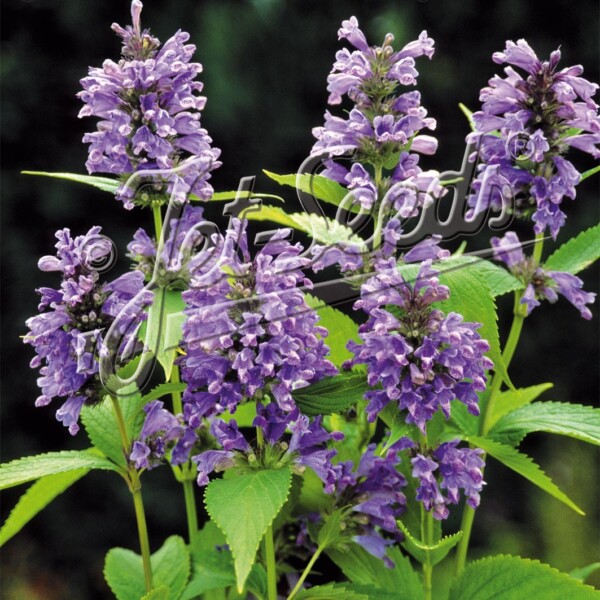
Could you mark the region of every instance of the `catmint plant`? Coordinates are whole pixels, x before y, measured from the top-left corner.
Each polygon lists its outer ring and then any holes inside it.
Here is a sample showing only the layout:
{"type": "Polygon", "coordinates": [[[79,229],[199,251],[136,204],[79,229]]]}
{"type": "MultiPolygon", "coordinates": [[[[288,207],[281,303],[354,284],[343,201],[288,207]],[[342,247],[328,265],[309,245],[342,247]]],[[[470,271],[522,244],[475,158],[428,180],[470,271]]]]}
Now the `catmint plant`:
{"type": "Polygon", "coordinates": [[[353,598],[359,600],[594,599],[598,594],[579,579],[527,558],[500,555],[467,562],[476,508],[486,503],[486,472],[500,462],[575,511],[583,511],[518,447],[527,434],[540,431],[600,445],[600,413],[588,405],[540,400],[537,373],[523,390],[515,388],[508,370],[528,315],[563,296],[589,321],[593,316],[595,294],[584,291],[578,273],[600,257],[600,226],[591,227],[544,255],[544,243],[555,244],[569,209],[561,202],[600,169],[579,173],[571,149],[598,156],[600,123],[594,96],[598,86],[582,79],[582,66],[558,69],[559,50],[543,62],[524,40],[510,42],[492,60],[508,66],[481,91],[482,109],[470,114],[475,174],[466,199],[466,221],[485,211],[511,214],[527,233],[495,232],[486,251],[470,254],[467,239],[458,248],[436,231],[428,231],[424,211],[450,201],[444,168],[422,170],[420,156],[436,156],[435,120],[423,107],[416,79],[434,53],[434,42],[424,30],[416,40],[395,48],[391,32],[378,47],[370,45],[355,16],[343,21],[337,37],[343,42],[327,80],[328,104],[324,125],[313,128],[312,172],[268,176],[313,198],[304,214],[264,203],[274,195],[254,192],[245,178],[237,191],[214,191],[209,181],[220,155],[200,121],[205,102],[189,34],[179,31],[163,45],[141,23],[142,2],[132,0],[132,25],[112,27],[123,42],[119,61],[107,60],[81,81],[81,117],[96,117],[96,130],[85,135],[88,175],[53,174],[103,188],[140,217],[126,249],[131,270],[105,282],[115,249],[97,226],[82,234],[57,231],[56,255],[41,257],[39,269],[57,274],[55,286],[40,288],[39,313],[27,320],[24,341],[36,351],[30,366],[39,370],[40,407],[60,398],[56,416],[74,436],[84,427],[91,447],[32,456],[0,465],[1,488],[34,482],[0,532],[5,542],[61,491],[94,468],[118,473],[131,493],[138,537],[108,551],[103,568],[108,587],[118,600],[294,600],[353,598]],[[149,535],[143,496],[160,468],[173,473],[172,497],[188,530],[161,543],[149,535]],[[325,285],[311,280],[318,271],[334,280],[341,297],[323,301],[325,285]],[[513,294],[512,324],[498,323],[497,305],[513,294]],[[206,204],[224,202],[222,223],[211,222],[206,204]],[[414,224],[424,229],[417,245],[403,243],[414,224]],[[282,227],[254,235],[254,223],[267,220],[282,227]],[[351,296],[346,310],[330,305],[351,296]],[[305,235],[292,243],[293,229],[305,235]]]}

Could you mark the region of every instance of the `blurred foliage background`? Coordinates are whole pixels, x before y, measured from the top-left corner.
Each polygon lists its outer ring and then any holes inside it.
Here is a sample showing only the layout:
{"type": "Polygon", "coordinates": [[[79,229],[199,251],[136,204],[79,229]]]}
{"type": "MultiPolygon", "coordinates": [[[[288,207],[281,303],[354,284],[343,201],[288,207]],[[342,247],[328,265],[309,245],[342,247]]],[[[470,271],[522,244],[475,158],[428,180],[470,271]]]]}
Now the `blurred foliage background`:
{"type": "MultiPolygon", "coordinates": [[[[262,168],[281,173],[294,172],[312,147],[311,127],[320,125],[326,105],[326,78],[339,46],[336,33],[341,21],[355,14],[372,42],[380,43],[387,31],[393,32],[400,47],[426,29],[436,41],[436,54],[431,62],[421,58],[418,65],[423,103],[438,121],[439,153],[423,162],[425,168],[460,168],[468,126],[457,106],[460,101],[476,110],[479,90],[498,69],[490,57],[508,39],[526,38],[542,58],[561,45],[564,66],[581,62],[587,78],[598,83],[599,6],[592,0],[501,0],[446,2],[439,0],[147,0],[141,22],[163,41],[179,28],[189,31],[205,70],[202,76],[208,101],[202,121],[223,153],[224,166],[212,177],[216,190],[236,189],[239,177],[256,174],[258,191],[290,194],[260,174],[262,168]]],[[[2,25],[2,344],[2,461],[52,450],[86,447],[85,433],[73,439],[54,418],[54,408],[35,409],[36,373],[28,368],[32,350],[21,343],[26,318],[36,313],[36,287],[58,284],[53,276],[37,271],[37,258],[53,251],[55,229],[68,227],[78,235],[97,223],[116,242],[122,257],[115,269],[125,271],[124,247],[139,224],[150,226],[150,215],[124,211],[109,195],[82,186],[19,175],[21,169],[83,172],[87,151],[80,139],[96,126],[91,119],[77,120],[79,79],[106,58],[117,59],[120,45],[109,24],[129,24],[129,0],[12,0],[4,3],[2,25]]],[[[538,558],[566,571],[598,559],[598,452],[583,443],[533,434],[524,447],[588,515],[583,519],[495,463],[487,471],[482,507],[476,520],[471,556],[503,552],[538,558]]],[[[103,556],[111,546],[137,547],[129,492],[115,476],[93,472],[53,503],[2,549],[3,596],[6,600],[110,598],[102,577],[103,556]]],[[[593,309],[596,321],[585,323],[575,309],[562,300],[556,306],[545,305],[531,316],[510,373],[519,387],[554,379],[556,385],[543,398],[598,404],[598,303],[593,309]]],[[[170,533],[184,533],[183,503],[166,467],[144,477],[153,549],[170,533]]],[[[576,202],[565,201],[568,219],[558,242],[599,221],[598,177],[581,185],[576,202]]],[[[3,493],[2,516],[3,521],[24,488],[3,493]]],[[[503,298],[500,307],[502,332],[506,336],[511,300],[503,298]]],[[[597,289],[598,267],[583,273],[587,291],[597,289]]],[[[584,156],[574,158],[579,171],[593,166],[584,156]]],[[[487,244],[488,232],[474,244],[487,244]]]]}

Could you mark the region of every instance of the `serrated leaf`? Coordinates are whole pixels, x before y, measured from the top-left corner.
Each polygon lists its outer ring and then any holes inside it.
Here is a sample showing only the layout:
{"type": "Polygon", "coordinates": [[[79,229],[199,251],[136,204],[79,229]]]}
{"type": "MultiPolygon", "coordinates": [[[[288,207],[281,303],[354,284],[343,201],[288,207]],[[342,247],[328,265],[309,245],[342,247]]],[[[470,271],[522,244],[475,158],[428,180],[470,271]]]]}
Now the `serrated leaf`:
{"type": "Polygon", "coordinates": [[[308,305],[316,310],[319,317],[318,325],[326,328],[329,332],[324,341],[330,349],[329,360],[338,367],[341,367],[343,363],[353,357],[353,353],[348,350],[346,346],[350,340],[360,342],[358,331],[358,324],[354,322],[352,318],[341,311],[333,307],[328,305],[320,299],[309,294],[305,294],[305,300],[308,305]]]}
{"type": "Polygon", "coordinates": [[[351,585],[344,583],[333,583],[317,586],[303,590],[295,596],[295,600],[343,600],[347,599],[352,600],[376,600],[376,596],[370,596],[367,592],[354,589],[351,585]]]}
{"type": "Polygon", "coordinates": [[[545,261],[544,268],[547,271],[561,271],[576,274],[584,269],[600,258],[600,224],[599,224],[584,231],[561,246],[545,261]]]}
{"type": "Polygon", "coordinates": [[[340,567],[345,576],[354,584],[372,586],[380,590],[393,591],[396,600],[413,600],[423,598],[423,588],[419,576],[414,569],[409,558],[401,553],[398,547],[394,546],[388,548],[386,554],[396,566],[391,569],[387,568],[382,560],[377,558],[366,552],[363,548],[356,544],[352,544],[346,551],[332,549],[327,551],[328,556],[340,567]]]}
{"type": "MultiPolygon", "coordinates": [[[[347,189],[336,182],[322,175],[304,174],[297,174],[279,175],[263,169],[263,173],[273,180],[282,185],[290,186],[310,194],[316,198],[322,200],[335,206],[339,206],[348,193],[347,189]]],[[[358,212],[358,208],[354,206],[351,210],[358,212]]]]}
{"type": "Polygon", "coordinates": [[[550,402],[537,402],[520,408],[503,416],[489,432],[489,436],[500,442],[514,445],[519,443],[525,435],[534,432],[544,432],[567,436],[596,445],[600,445],[600,410],[593,407],[568,403],[550,402]]]}
{"type": "MultiPolygon", "coordinates": [[[[215,192],[213,193],[209,201],[220,201],[235,200],[240,192],[236,190],[237,191],[215,192]]],[[[271,194],[257,193],[253,193],[249,196],[252,198],[270,198],[280,200],[282,203],[285,200],[279,196],[271,194]]],[[[191,194],[188,196],[190,200],[195,201],[206,202],[206,200],[199,197],[193,194],[191,194]]]]}
{"type": "Polygon", "coordinates": [[[439,278],[441,283],[448,286],[451,292],[450,298],[436,305],[446,313],[453,311],[462,315],[465,321],[480,323],[481,327],[477,330],[480,336],[488,341],[490,348],[488,355],[494,364],[494,369],[510,387],[514,387],[510,381],[501,353],[495,301],[485,277],[473,267],[452,269],[442,269],[439,278]]]}
{"type": "Polygon", "coordinates": [[[421,541],[416,539],[402,522],[398,520],[398,525],[404,534],[406,539],[401,544],[412,556],[422,564],[428,563],[433,566],[437,564],[443,560],[454,546],[456,546],[462,537],[463,533],[459,531],[455,534],[444,537],[434,544],[426,544],[421,541]]]}
{"type": "Polygon", "coordinates": [[[540,562],[513,556],[504,556],[500,555],[479,560],[470,564],[454,582],[451,588],[449,600],[530,600],[534,599],[553,600],[598,600],[600,593],[563,573],[540,562]]]}
{"type": "Polygon", "coordinates": [[[390,432],[389,436],[386,441],[385,445],[382,449],[380,454],[382,455],[395,443],[403,437],[407,436],[411,437],[415,429],[413,425],[407,424],[404,416],[396,403],[392,402],[387,405],[378,415],[378,416],[386,425],[390,432]]]}
{"type": "Polygon", "coordinates": [[[169,600],[170,596],[170,591],[168,587],[163,585],[159,587],[152,590],[141,598],[141,600],[169,600]]]}
{"type": "Polygon", "coordinates": [[[324,516],[324,522],[318,531],[317,540],[318,546],[324,549],[335,546],[341,537],[343,524],[344,513],[342,509],[337,509],[328,515],[324,516]]]}
{"type": "Polygon", "coordinates": [[[32,481],[41,477],[83,469],[96,469],[120,471],[119,467],[102,455],[90,449],[89,450],[52,452],[18,459],[0,465],[0,490],[32,481]]]}
{"type": "MultiPolygon", "coordinates": [[[[503,416],[515,410],[532,402],[544,392],[553,387],[553,383],[544,383],[526,388],[519,388],[515,390],[509,390],[499,393],[488,415],[489,421],[490,428],[503,416]]],[[[471,434],[476,432],[467,432],[471,434]]]]}
{"type": "MultiPolygon", "coordinates": [[[[151,556],[151,561],[154,587],[159,589],[163,586],[169,589],[168,600],[179,600],[190,575],[190,557],[189,552],[182,538],[178,536],[170,536],[165,542],[161,548],[151,556]]],[[[142,557],[131,550],[120,548],[113,548],[106,554],[104,569],[104,577],[118,600],[138,600],[146,594],[142,557]]]]}
{"type": "Polygon", "coordinates": [[[288,227],[299,230],[313,238],[317,242],[330,246],[345,244],[350,244],[366,251],[363,239],[354,234],[351,228],[343,225],[334,219],[314,214],[304,213],[287,213],[281,207],[262,205],[258,210],[252,209],[244,212],[244,217],[251,221],[272,221],[284,227],[288,227]]]}
{"type": "Polygon", "coordinates": [[[465,439],[474,445],[482,449],[489,455],[527,479],[532,483],[553,497],[562,502],[581,515],[586,514],[564,493],[558,487],[530,457],[523,453],[507,445],[488,438],[484,438],[476,436],[466,436],[465,439]]]}
{"type": "Polygon", "coordinates": [[[584,582],[595,572],[600,569],[600,562],[596,562],[589,565],[571,570],[569,576],[582,582],[584,582]]]}
{"type": "Polygon", "coordinates": [[[480,416],[475,416],[468,412],[467,406],[458,400],[454,400],[451,404],[451,420],[449,425],[447,428],[449,437],[453,434],[452,425],[455,425],[462,434],[471,435],[476,435],[479,431],[479,424],[480,416]]]}
{"type": "Polygon", "coordinates": [[[89,472],[86,468],[43,477],[34,483],[20,498],[0,530],[0,547],[15,535],[36,515],[54,499],[89,472]]]}
{"type": "Polygon", "coordinates": [[[104,191],[109,192],[114,194],[121,184],[118,180],[99,176],[84,175],[71,173],[60,173],[29,171],[22,171],[21,174],[30,175],[41,176],[60,179],[67,180],[92,186],[104,191]]]}
{"type": "Polygon", "coordinates": [[[169,381],[175,358],[177,348],[182,336],[182,328],[185,318],[183,311],[185,307],[181,292],[160,288],[155,291],[154,300],[148,311],[148,317],[146,323],[144,345],[153,354],[164,369],[166,381],[169,381]]]}
{"type": "MultiPolygon", "coordinates": [[[[84,406],[81,412],[81,419],[91,443],[110,459],[121,466],[126,466],[127,462],[123,452],[123,446],[114,411],[112,400],[108,396],[97,406],[84,406]]],[[[142,409],[146,402],[137,390],[135,384],[131,384],[121,390],[118,399],[124,419],[126,431],[130,442],[137,437],[143,424],[145,415],[142,409]]]]}
{"type": "Polygon", "coordinates": [[[144,405],[149,402],[155,400],[159,399],[163,396],[178,392],[182,392],[186,390],[187,384],[180,382],[171,382],[167,383],[162,383],[153,388],[153,389],[142,397],[142,400],[144,405]]]}
{"type": "Polygon", "coordinates": [[[365,373],[351,371],[349,372],[342,372],[337,375],[325,378],[306,387],[300,388],[292,392],[292,396],[301,412],[309,416],[339,413],[347,409],[358,401],[362,400],[368,388],[365,373]]]}
{"type": "Polygon", "coordinates": [[[267,530],[287,500],[291,484],[291,471],[287,468],[276,470],[262,470],[225,479],[215,480],[208,484],[205,494],[205,505],[211,518],[223,532],[233,555],[238,591],[242,591],[252,566],[260,543],[267,530]]]}

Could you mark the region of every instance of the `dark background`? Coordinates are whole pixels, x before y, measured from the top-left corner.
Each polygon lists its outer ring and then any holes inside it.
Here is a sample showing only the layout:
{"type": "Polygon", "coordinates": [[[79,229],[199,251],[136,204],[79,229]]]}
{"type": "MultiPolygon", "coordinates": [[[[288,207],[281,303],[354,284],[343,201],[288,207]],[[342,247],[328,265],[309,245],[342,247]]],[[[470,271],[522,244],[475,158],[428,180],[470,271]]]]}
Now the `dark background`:
{"type": "MultiPolygon", "coordinates": [[[[438,122],[439,153],[422,164],[440,170],[460,167],[468,125],[457,107],[458,101],[477,108],[478,91],[499,68],[491,60],[492,52],[503,49],[505,40],[525,37],[542,58],[561,45],[564,66],[581,63],[589,80],[598,82],[598,4],[592,1],[430,1],[206,0],[147,0],[141,22],[163,41],[179,28],[189,31],[205,70],[202,76],[208,101],[202,121],[221,150],[224,166],[212,177],[216,190],[235,189],[241,176],[256,174],[258,191],[289,194],[259,174],[262,168],[281,173],[294,172],[312,147],[311,127],[321,125],[327,97],[326,78],[339,46],[336,33],[341,21],[355,14],[372,42],[379,44],[388,30],[394,33],[399,48],[426,28],[437,44],[434,60],[418,59],[419,83],[424,105],[438,122]]],[[[24,319],[36,313],[36,287],[57,284],[55,278],[36,269],[38,257],[53,252],[54,231],[65,226],[78,235],[98,223],[117,244],[122,256],[135,227],[152,225],[149,213],[127,212],[107,194],[76,184],[19,175],[22,169],[84,173],[87,150],[80,142],[84,132],[95,129],[94,119],[77,120],[79,79],[108,57],[117,60],[120,44],[109,28],[112,21],[129,24],[129,1],[18,0],[3,2],[2,37],[2,351],[2,459],[86,446],[85,433],[73,439],[54,418],[55,407],[35,409],[36,373],[27,367],[33,352],[18,339],[25,333],[24,319]]],[[[486,471],[488,485],[476,520],[472,556],[498,552],[537,557],[564,571],[593,562],[598,557],[598,454],[594,449],[569,439],[533,434],[524,447],[589,516],[583,519],[497,464],[486,471]]],[[[137,548],[130,494],[113,474],[92,473],[53,503],[2,549],[3,597],[7,600],[111,597],[102,579],[103,554],[113,545],[137,548]]],[[[514,383],[524,386],[554,379],[556,386],[544,398],[594,404],[598,402],[598,307],[588,324],[563,299],[556,306],[545,305],[530,317],[511,370],[514,383]]],[[[145,487],[152,546],[155,550],[169,533],[184,533],[183,502],[166,468],[151,472],[145,487]]],[[[598,177],[580,186],[576,202],[564,201],[568,219],[559,242],[598,222],[598,177]]],[[[4,520],[24,487],[3,493],[2,516],[4,520]]],[[[587,290],[597,291],[598,267],[583,274],[587,290]]],[[[502,334],[506,336],[510,299],[500,302],[502,334]]],[[[581,172],[593,164],[581,153],[573,159],[581,172]]],[[[122,259],[116,268],[120,274],[128,267],[122,259]]],[[[488,233],[474,244],[486,244],[488,233]]]]}

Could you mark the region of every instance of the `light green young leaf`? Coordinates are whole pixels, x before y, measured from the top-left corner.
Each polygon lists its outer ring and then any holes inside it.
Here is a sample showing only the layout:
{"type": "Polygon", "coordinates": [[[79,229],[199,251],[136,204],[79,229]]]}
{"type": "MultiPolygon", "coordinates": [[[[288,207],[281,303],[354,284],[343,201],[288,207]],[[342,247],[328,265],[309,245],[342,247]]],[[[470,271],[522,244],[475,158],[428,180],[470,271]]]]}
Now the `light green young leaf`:
{"type": "Polygon", "coordinates": [[[536,402],[520,408],[503,416],[489,432],[489,436],[500,442],[515,445],[519,443],[525,435],[534,432],[544,432],[567,436],[596,445],[600,445],[600,410],[593,407],[568,403],[550,402],[536,402]]]}
{"type": "MultiPolygon", "coordinates": [[[[111,398],[106,396],[102,403],[96,406],[84,406],[81,412],[81,419],[91,443],[110,459],[125,468],[126,464],[122,443],[114,411],[114,407],[111,398]]],[[[124,419],[127,433],[130,441],[137,437],[142,427],[145,415],[142,409],[146,402],[137,390],[135,384],[131,384],[121,390],[118,399],[124,419]]]]}
{"type": "MultiPolygon", "coordinates": [[[[346,583],[334,583],[316,586],[303,590],[295,596],[295,600],[375,600],[375,597],[370,596],[368,593],[352,589],[352,586],[346,583]]],[[[384,597],[379,600],[386,600],[384,597]]]]}
{"type": "MultiPolygon", "coordinates": [[[[299,176],[296,174],[280,175],[264,170],[263,171],[267,176],[281,185],[293,187],[310,194],[316,198],[337,206],[339,206],[344,198],[348,194],[348,190],[335,181],[321,175],[304,174],[299,176]]],[[[358,212],[358,208],[353,208],[354,211],[358,212]]]]}
{"type": "Polygon", "coordinates": [[[545,261],[544,269],[548,271],[564,271],[572,274],[576,274],[584,269],[600,258],[600,224],[599,224],[584,231],[561,246],[545,261]]]}
{"type": "Polygon", "coordinates": [[[163,396],[178,392],[183,392],[186,388],[186,384],[178,382],[171,382],[167,383],[162,383],[153,388],[153,389],[142,397],[142,400],[144,405],[149,402],[155,400],[159,399],[163,396]]]}
{"type": "Polygon", "coordinates": [[[588,170],[581,174],[580,181],[580,183],[586,179],[600,172],[600,165],[595,167],[588,170]]]}
{"type": "Polygon", "coordinates": [[[426,544],[421,541],[416,539],[402,522],[398,520],[398,525],[404,534],[405,539],[402,545],[409,554],[422,564],[428,563],[435,566],[445,558],[452,548],[456,546],[462,537],[463,533],[459,531],[455,534],[444,537],[434,544],[430,545],[426,544]]]}
{"type": "Polygon", "coordinates": [[[205,504],[209,515],[222,531],[233,554],[238,591],[242,591],[253,564],[260,543],[265,533],[287,500],[291,484],[291,471],[287,468],[276,470],[262,470],[225,479],[214,480],[207,486],[205,494],[205,504]]]}
{"type": "Polygon", "coordinates": [[[589,565],[582,567],[574,569],[570,571],[569,576],[582,582],[584,582],[595,572],[600,569],[600,562],[596,562],[589,565]]]}
{"type": "Polygon", "coordinates": [[[544,392],[553,387],[553,383],[544,383],[538,385],[501,392],[497,397],[490,411],[489,418],[490,428],[503,416],[515,410],[532,402],[544,392]]]}
{"type": "Polygon", "coordinates": [[[323,548],[334,547],[341,538],[344,516],[344,511],[341,509],[337,509],[325,517],[324,523],[318,531],[317,540],[319,547],[323,548]]]}
{"type": "Polygon", "coordinates": [[[471,131],[475,131],[475,125],[473,119],[473,113],[465,104],[461,103],[459,103],[459,107],[461,111],[467,117],[471,131]]]}
{"type": "Polygon", "coordinates": [[[60,179],[67,180],[92,186],[104,191],[109,192],[114,194],[120,185],[121,185],[119,181],[114,179],[98,176],[85,175],[70,173],[58,173],[31,171],[22,171],[21,173],[25,175],[30,175],[41,176],[60,179]]]}
{"type": "Polygon", "coordinates": [[[36,515],[42,510],[54,499],[89,472],[87,468],[42,477],[32,485],[20,498],[0,530],[0,547],[15,535],[36,515]]]}
{"type": "Polygon", "coordinates": [[[527,479],[532,483],[547,493],[568,506],[573,510],[581,515],[586,514],[564,493],[558,487],[530,457],[509,446],[488,438],[473,436],[466,436],[465,439],[470,443],[482,449],[489,455],[527,479]]]}
{"type": "Polygon", "coordinates": [[[338,244],[350,244],[366,251],[363,239],[354,234],[351,228],[343,225],[334,219],[313,214],[303,213],[287,213],[280,207],[267,205],[263,205],[257,210],[249,210],[244,212],[244,217],[251,221],[272,221],[284,227],[289,227],[303,232],[318,242],[330,246],[338,244]]]}
{"type": "Polygon", "coordinates": [[[368,389],[365,373],[361,372],[350,371],[342,372],[337,375],[325,378],[306,387],[300,388],[292,392],[292,396],[301,412],[309,416],[324,415],[342,412],[357,402],[363,399],[364,395],[368,389]]]}
{"type": "Polygon", "coordinates": [[[473,562],[465,570],[452,584],[449,600],[524,600],[540,599],[547,600],[598,600],[600,593],[548,565],[536,561],[513,556],[498,555],[473,562]]]}
{"type": "Polygon", "coordinates": [[[18,459],[0,465],[0,490],[8,488],[35,480],[41,477],[84,469],[96,469],[120,471],[119,467],[108,459],[92,449],[53,452],[18,459]]]}
{"type": "MultiPolygon", "coordinates": [[[[211,197],[209,201],[222,201],[235,200],[239,193],[238,191],[228,191],[224,192],[214,192],[211,197]]],[[[252,193],[250,197],[253,198],[270,198],[278,200],[284,203],[284,199],[279,196],[271,194],[256,193],[252,193]]],[[[207,201],[193,194],[189,194],[189,200],[194,201],[206,202],[207,201]]]]}
{"type": "MultiPolygon", "coordinates": [[[[386,554],[396,566],[392,569],[387,568],[382,560],[373,556],[356,544],[351,544],[345,552],[339,549],[331,549],[325,552],[341,569],[345,576],[356,585],[372,586],[381,592],[382,590],[393,592],[395,600],[413,600],[423,598],[423,587],[419,576],[414,569],[408,556],[403,555],[397,546],[388,547],[386,554]]],[[[372,598],[379,598],[373,594],[372,598]]]]}
{"type": "MultiPolygon", "coordinates": [[[[170,536],[165,542],[161,548],[151,556],[151,561],[153,577],[154,592],[158,593],[161,587],[166,587],[169,591],[168,600],[178,600],[183,592],[190,575],[190,555],[183,539],[178,536],[170,536]]],[[[118,600],[138,600],[146,595],[142,557],[131,550],[120,548],[112,548],[105,557],[104,574],[106,581],[118,600]]],[[[149,596],[154,600],[162,599],[164,596],[149,596]]]]}
{"type": "Polygon", "coordinates": [[[310,307],[315,309],[319,316],[319,325],[326,328],[330,334],[324,340],[330,350],[329,359],[336,367],[341,367],[343,363],[353,357],[353,353],[348,350],[346,346],[350,340],[360,342],[358,331],[358,324],[353,321],[352,318],[341,311],[333,307],[328,305],[320,299],[309,294],[305,294],[305,300],[310,307]]]}

